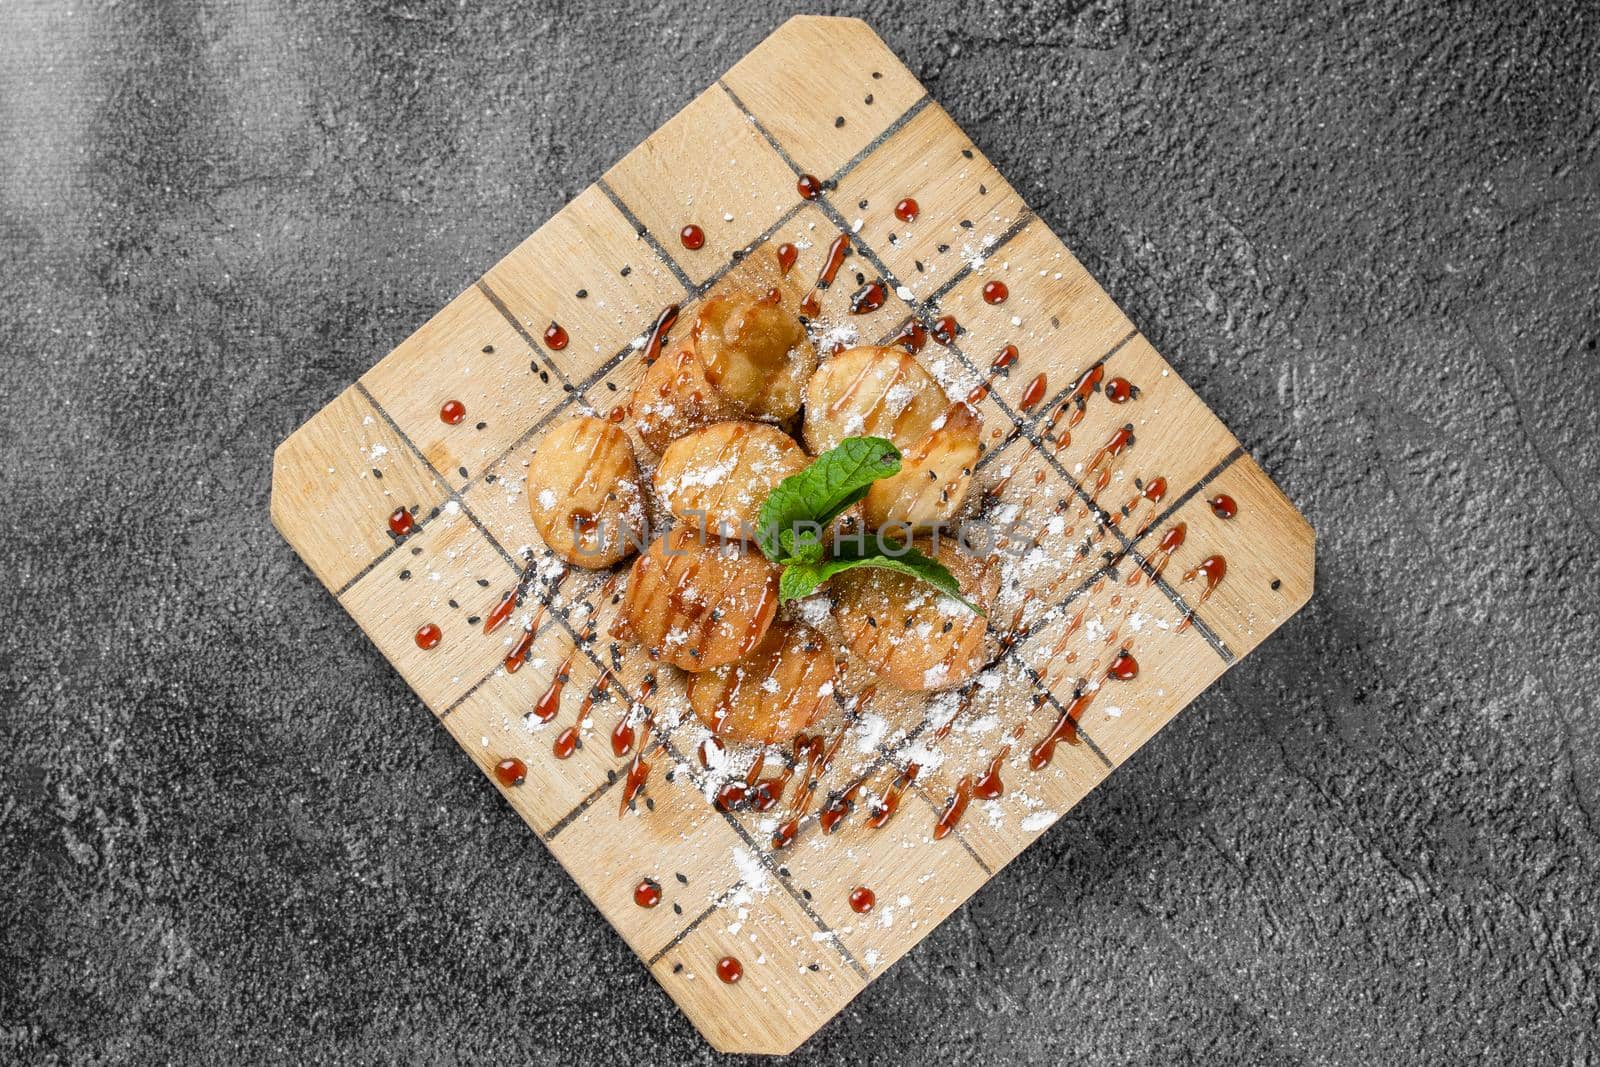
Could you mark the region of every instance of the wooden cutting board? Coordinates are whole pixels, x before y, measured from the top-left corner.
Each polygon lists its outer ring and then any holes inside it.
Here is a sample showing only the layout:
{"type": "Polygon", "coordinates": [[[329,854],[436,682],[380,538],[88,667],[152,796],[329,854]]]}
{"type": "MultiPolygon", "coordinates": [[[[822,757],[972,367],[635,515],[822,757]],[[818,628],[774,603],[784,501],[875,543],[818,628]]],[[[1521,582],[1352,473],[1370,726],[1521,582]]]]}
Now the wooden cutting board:
{"type": "Polygon", "coordinates": [[[563,865],[710,1042],[723,1051],[785,1053],[801,1043],[1306,601],[1312,591],[1314,534],[1290,503],[876,35],[858,20],[801,16],[788,22],[282,444],[275,455],[272,513],[276,526],[563,865]],[[679,305],[678,340],[709,290],[777,288],[797,308],[841,232],[853,248],[812,325],[820,347],[894,339],[916,324],[932,335],[918,355],[954,395],[973,395],[986,427],[978,478],[987,517],[1010,524],[1001,607],[990,614],[1001,657],[974,684],[930,698],[840,684],[839,711],[816,735],[832,754],[808,797],[804,758],[770,811],[720,810],[708,799],[730,780],[780,780],[792,750],[771,750],[755,776],[746,751],[696,758],[705,731],[683,711],[683,678],[608,638],[616,598],[606,576],[556,567],[531,525],[524,481],[542,432],[576,411],[608,412],[627,397],[662,309],[679,305]],[[647,744],[616,755],[612,729],[652,711],[660,725],[647,744]],[[525,595],[504,626],[486,634],[485,619],[519,583],[525,595]],[[852,293],[881,280],[883,306],[851,315],[852,293]],[[496,767],[519,759],[523,781],[500,781],[496,767]],[[772,837],[793,817],[799,833],[782,849],[772,837]],[[820,178],[820,196],[802,198],[800,176],[820,178]],[[738,960],[740,981],[719,979],[722,960],[738,960]],[[787,243],[798,259],[784,274],[776,251],[787,243]],[[909,197],[918,207],[909,222],[895,211],[909,197]],[[630,777],[644,786],[624,812],[630,777]]]}

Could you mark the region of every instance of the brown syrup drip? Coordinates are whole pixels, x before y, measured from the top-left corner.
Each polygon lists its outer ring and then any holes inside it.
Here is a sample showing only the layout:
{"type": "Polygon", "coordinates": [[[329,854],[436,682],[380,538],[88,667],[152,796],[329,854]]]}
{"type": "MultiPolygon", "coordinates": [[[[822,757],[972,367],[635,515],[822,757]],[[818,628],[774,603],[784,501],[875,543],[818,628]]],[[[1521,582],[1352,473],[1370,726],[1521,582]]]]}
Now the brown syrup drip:
{"type": "MultiPolygon", "coordinates": [[[[618,758],[625,756],[632,750],[635,738],[635,731],[629,720],[631,710],[625,707],[611,733],[611,743],[613,754],[618,758]]],[[[636,702],[642,704],[650,698],[656,685],[656,675],[652,672],[642,680],[636,702]]]]}
{"type": "Polygon", "coordinates": [[[1116,459],[1134,440],[1132,424],[1127,424],[1115,430],[1101,448],[1093,457],[1085,469],[1085,476],[1100,470],[1090,497],[1095,499],[1109,482],[1114,464],[1107,461],[1116,459]],[[1099,469],[1102,463],[1106,464],[1103,469],[1099,469]]]}
{"type": "Polygon", "coordinates": [[[723,956],[716,965],[716,972],[719,979],[726,984],[734,984],[740,981],[743,975],[743,967],[739,960],[731,956],[723,956]]]}
{"type": "Polygon", "coordinates": [[[744,781],[734,781],[726,784],[720,788],[715,797],[714,804],[719,811],[728,812],[741,809],[745,804],[749,792],[744,781]]]}
{"type": "Polygon", "coordinates": [[[494,769],[494,775],[499,784],[506,788],[511,788],[521,785],[525,781],[527,769],[525,763],[520,759],[512,757],[499,761],[494,769]]]}
{"type": "Polygon", "coordinates": [[[458,400],[452,399],[447,401],[441,406],[440,413],[441,421],[448,425],[458,425],[463,421],[466,415],[466,407],[458,400]]]}
{"type": "Polygon", "coordinates": [[[1005,283],[998,280],[992,280],[985,284],[982,290],[982,296],[985,302],[991,305],[999,305],[1005,302],[1009,295],[1009,291],[1005,283]]]}
{"type": "Polygon", "coordinates": [[[662,899],[661,885],[652,878],[644,878],[636,886],[634,890],[634,901],[638,907],[648,909],[656,907],[662,899]]]}
{"type": "MultiPolygon", "coordinates": [[[[798,832],[800,822],[806,815],[821,778],[827,771],[845,736],[846,727],[841,727],[830,742],[825,744],[820,736],[803,734],[796,737],[794,745],[795,765],[799,766],[804,758],[805,768],[800,780],[801,784],[791,803],[792,817],[773,832],[772,845],[773,849],[781,849],[793,841],[798,832]]],[[[868,698],[863,695],[861,703],[868,698]]]]}
{"type": "Polygon", "coordinates": [[[851,909],[859,914],[869,914],[875,906],[876,898],[872,890],[864,886],[857,886],[849,893],[848,902],[851,909]]]}
{"type": "Polygon", "coordinates": [[[680,231],[679,237],[683,247],[691,251],[698,250],[705,245],[705,236],[703,230],[696,224],[687,224],[680,231]]]}
{"type": "Polygon", "coordinates": [[[932,835],[934,840],[942,840],[950,834],[963,815],[972,797],[973,781],[970,775],[961,778],[936,823],[932,835]]]}
{"type": "MultiPolygon", "coordinates": [[[[1186,523],[1178,522],[1168,529],[1158,544],[1157,550],[1148,560],[1151,567],[1151,581],[1156,583],[1169,563],[1173,554],[1185,541],[1187,529],[1186,523]]],[[[1130,587],[1139,584],[1141,569],[1135,569],[1130,573],[1127,583],[1130,587]]]]}
{"type": "Polygon", "coordinates": [[[388,527],[396,537],[402,537],[411,532],[415,524],[414,517],[404,508],[398,508],[388,517],[388,527]]]}
{"type": "Polygon", "coordinates": [[[552,751],[555,758],[562,760],[568,759],[575,751],[578,745],[579,729],[577,724],[566,728],[558,735],[552,745],[552,751]]]}
{"type": "Polygon", "coordinates": [[[950,345],[962,330],[955,316],[947,314],[936,319],[932,333],[935,340],[944,345],[950,345]]]}
{"type": "Polygon", "coordinates": [[[1226,520],[1234,518],[1238,510],[1237,505],[1233,498],[1226,494],[1219,494],[1207,501],[1214,514],[1219,518],[1226,520]]]}
{"type": "Polygon", "coordinates": [[[552,321],[544,332],[543,339],[546,345],[554,351],[560,351],[566,348],[569,342],[568,332],[558,322],[552,321]]]}
{"type": "Polygon", "coordinates": [[[991,371],[998,373],[1006,371],[1019,360],[1019,352],[1016,346],[1008,343],[995,358],[990,366],[991,371]]]}
{"type": "Polygon", "coordinates": [[[1120,377],[1116,377],[1105,383],[1104,393],[1108,400],[1114,404],[1122,404],[1138,397],[1140,390],[1125,379],[1120,377]]]}
{"type": "Polygon", "coordinates": [[[1058,426],[1063,416],[1067,416],[1067,423],[1056,438],[1056,448],[1058,452],[1070,444],[1070,431],[1081,422],[1086,412],[1088,399],[1104,378],[1103,364],[1096,364],[1085,371],[1074,384],[1070,393],[1052,415],[1044,436],[1048,439],[1058,432],[1058,426]]]}
{"type": "Polygon", "coordinates": [[[709,753],[715,752],[719,753],[725,750],[725,744],[714,734],[702,741],[698,749],[698,757],[702,767],[708,770],[711,764],[711,759],[709,753]]]}
{"type": "Polygon", "coordinates": [[[1136,677],[1140,667],[1125,645],[1115,656],[1111,664],[1101,677],[1101,684],[1087,691],[1079,691],[1060,715],[1051,731],[1030,751],[1030,765],[1035,771],[1040,770],[1049,764],[1059,743],[1063,741],[1073,745],[1081,744],[1078,725],[1094,698],[1110,680],[1129,681],[1136,677]]]}
{"type": "Polygon", "coordinates": [[[973,388],[965,397],[964,402],[969,406],[975,406],[988,396],[991,390],[991,383],[986,380],[973,388]]]}
{"type": "Polygon", "coordinates": [[[561,699],[564,688],[569,679],[574,654],[569,653],[556,672],[544,693],[536,703],[532,715],[540,722],[547,723],[553,720],[559,712],[561,699]]]}
{"type": "Polygon", "coordinates": [[[514,674],[519,670],[525,661],[534,641],[541,620],[547,607],[542,603],[538,611],[523,631],[517,642],[513,646],[503,662],[503,666],[508,674],[514,674]]]}
{"type": "Polygon", "coordinates": [[[1048,766],[1059,743],[1063,741],[1076,745],[1080,743],[1077,727],[1077,723],[1094,698],[1096,691],[1078,694],[1061,714],[1051,731],[1030,751],[1030,765],[1036,772],[1048,766]]]}
{"type": "Polygon", "coordinates": [[[850,313],[854,315],[866,314],[880,309],[885,303],[887,296],[887,289],[882,281],[873,281],[865,284],[850,297],[850,313]]]}
{"type": "Polygon", "coordinates": [[[1048,387],[1046,374],[1041,372],[1029,382],[1020,399],[1020,409],[1025,412],[1030,410],[1042,400],[1048,387]]]}
{"type": "Polygon", "coordinates": [[[920,214],[920,207],[915,199],[908,197],[899,201],[893,209],[895,217],[906,223],[914,222],[920,214]]]}
{"type": "Polygon", "coordinates": [[[819,826],[825,835],[831,835],[854,808],[854,800],[864,783],[864,778],[859,778],[845,790],[830,799],[819,815],[819,826]]]}
{"type": "Polygon", "coordinates": [[[914,782],[920,770],[920,764],[912,762],[897,774],[883,794],[874,804],[872,813],[865,820],[868,827],[879,830],[890,821],[896,812],[905,793],[914,782]]]}
{"type": "Polygon", "coordinates": [[[796,186],[799,197],[807,201],[813,201],[819,197],[823,190],[823,183],[810,174],[803,174],[797,179],[796,186]]]}
{"type": "Polygon", "coordinates": [[[488,614],[485,619],[484,626],[484,634],[491,634],[508,620],[516,607],[517,593],[515,589],[506,592],[502,598],[488,614]]]}
{"type": "Polygon", "coordinates": [[[778,245],[776,253],[779,266],[780,276],[786,276],[791,271],[798,259],[798,248],[792,243],[785,242],[778,245]]]}
{"type": "Polygon", "coordinates": [[[442,638],[442,632],[436,624],[428,623],[419,628],[413,637],[418,648],[425,650],[430,650],[438,645],[442,638]]]}
{"type": "MultiPolygon", "coordinates": [[[[788,783],[795,772],[795,764],[788,764],[776,775],[755,782],[750,798],[750,805],[756,812],[765,812],[776,806],[781,800],[788,783]]],[[[760,763],[747,777],[747,781],[755,779],[760,763]]]]}
{"type": "Polygon", "coordinates": [[[925,346],[928,336],[926,329],[917,321],[912,319],[898,335],[889,342],[890,345],[898,345],[911,354],[916,354],[925,346]]]}
{"type": "Polygon", "coordinates": [[[1227,567],[1225,557],[1214,554],[1207,557],[1184,575],[1183,580],[1186,583],[1202,577],[1205,582],[1201,594],[1184,618],[1176,628],[1176,632],[1182,632],[1188,628],[1194,617],[1195,610],[1209,598],[1226,575],[1227,567]]]}
{"type": "Polygon", "coordinates": [[[830,245],[813,287],[801,303],[801,314],[814,319],[820,312],[820,292],[831,287],[851,246],[850,235],[841,233],[833,241],[830,245]]]}
{"type": "Polygon", "coordinates": [[[627,812],[645,786],[652,766],[642,758],[654,725],[653,711],[641,724],[639,746],[626,774],[619,805],[619,818],[627,812]]]}
{"type": "Polygon", "coordinates": [[[642,357],[645,365],[651,364],[659,357],[668,334],[677,321],[680,309],[677,304],[666,305],[658,315],[647,336],[646,343],[642,351],[642,357]]]}

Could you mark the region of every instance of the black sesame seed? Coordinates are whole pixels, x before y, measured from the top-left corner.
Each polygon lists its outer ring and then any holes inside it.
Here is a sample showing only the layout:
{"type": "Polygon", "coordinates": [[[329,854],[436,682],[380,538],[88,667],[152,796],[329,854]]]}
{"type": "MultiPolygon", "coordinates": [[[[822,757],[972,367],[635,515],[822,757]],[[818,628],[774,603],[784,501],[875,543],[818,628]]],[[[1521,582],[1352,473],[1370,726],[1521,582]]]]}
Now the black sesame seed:
{"type": "Polygon", "coordinates": [[[836,116],[834,123],[835,128],[842,128],[845,124],[845,118],[842,116],[836,116]]]}
{"type": "Polygon", "coordinates": [[[375,478],[382,479],[383,475],[382,471],[377,468],[372,468],[371,472],[375,478]]]}
{"type": "Polygon", "coordinates": [[[628,277],[631,273],[631,266],[626,265],[621,268],[619,274],[623,277],[628,277]]]}
{"type": "MultiPolygon", "coordinates": [[[[646,796],[645,803],[647,810],[654,812],[655,808],[654,802],[652,798],[646,796]]],[[[582,748],[581,742],[578,747],[582,748]]]]}
{"type": "Polygon", "coordinates": [[[963,157],[969,160],[973,158],[973,153],[971,149],[963,149],[962,152],[963,157]]]}
{"type": "Polygon", "coordinates": [[[802,896],[808,901],[812,899],[812,895],[810,891],[802,888],[802,896]]]}
{"type": "Polygon", "coordinates": [[[676,873],[675,877],[680,884],[687,886],[689,883],[687,876],[681,873],[676,873]]]}
{"type": "Polygon", "coordinates": [[[458,468],[458,473],[460,477],[464,478],[464,479],[468,477],[468,472],[466,467],[462,466],[458,468]]]}
{"type": "Polygon", "coordinates": [[[477,585],[481,588],[487,588],[490,584],[488,580],[481,578],[477,580],[477,585]]]}
{"type": "Polygon", "coordinates": [[[815,962],[807,964],[807,971],[816,972],[820,970],[820,964],[815,962]]]}
{"type": "Polygon", "coordinates": [[[987,190],[986,185],[980,183],[979,188],[980,195],[987,195],[987,190]]]}
{"type": "Polygon", "coordinates": [[[941,243],[942,244],[937,245],[937,251],[941,254],[948,253],[950,245],[941,243]]]}
{"type": "Polygon", "coordinates": [[[1275,591],[1281,588],[1281,579],[1273,579],[1270,584],[1270,588],[1275,591]]]}
{"type": "Polygon", "coordinates": [[[587,289],[579,289],[575,294],[578,299],[585,299],[588,295],[587,289]]]}
{"type": "MultiPolygon", "coordinates": [[[[682,909],[681,904],[675,902],[672,906],[675,914],[682,915],[683,913],[682,909]]],[[[681,964],[677,966],[681,967],[681,964]]]]}
{"type": "Polygon", "coordinates": [[[873,79],[877,80],[882,78],[881,72],[873,71],[871,75],[873,79]]]}
{"type": "Polygon", "coordinates": [[[874,95],[869,93],[864,99],[864,104],[871,106],[874,102],[874,95]]]}
{"type": "Polygon", "coordinates": [[[494,350],[493,344],[483,346],[482,352],[486,354],[492,354],[494,350]]]}
{"type": "MultiPolygon", "coordinates": [[[[674,963],[672,970],[673,974],[680,973],[683,969],[683,965],[680,961],[679,963],[674,963]]],[[[675,904],[673,908],[678,909],[678,905],[675,904]]],[[[679,913],[681,914],[681,909],[679,909],[679,913]]]]}
{"type": "Polygon", "coordinates": [[[864,198],[858,201],[858,208],[863,210],[867,208],[869,201],[864,198]]]}
{"type": "Polygon", "coordinates": [[[615,382],[611,381],[607,381],[606,385],[609,391],[615,392],[617,390],[617,386],[615,382]]]}
{"type": "Polygon", "coordinates": [[[410,579],[412,575],[410,569],[403,569],[398,576],[399,580],[406,581],[410,579]]]}
{"type": "Polygon", "coordinates": [[[485,475],[485,482],[489,484],[494,484],[498,481],[497,475],[491,474],[485,475]]]}
{"type": "Polygon", "coordinates": [[[487,423],[480,421],[475,426],[476,430],[481,431],[487,428],[487,423]]]}
{"type": "Polygon", "coordinates": [[[961,228],[966,229],[971,229],[973,225],[972,221],[969,219],[963,219],[960,223],[961,228]]]}
{"type": "Polygon", "coordinates": [[[448,602],[449,607],[453,609],[459,610],[460,605],[454,598],[450,598],[448,602]]]}
{"type": "Polygon", "coordinates": [[[411,550],[411,555],[416,556],[421,555],[423,550],[421,546],[415,546],[411,550]]]}

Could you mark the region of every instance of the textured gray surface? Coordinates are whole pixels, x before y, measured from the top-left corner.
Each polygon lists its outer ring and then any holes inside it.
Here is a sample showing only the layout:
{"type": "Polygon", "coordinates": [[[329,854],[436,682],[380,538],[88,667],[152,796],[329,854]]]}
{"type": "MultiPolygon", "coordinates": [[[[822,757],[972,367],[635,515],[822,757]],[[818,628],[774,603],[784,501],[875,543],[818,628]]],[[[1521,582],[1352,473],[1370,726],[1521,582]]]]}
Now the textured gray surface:
{"type": "MultiPolygon", "coordinates": [[[[1284,14],[1285,5],[1101,2],[1066,9],[967,1],[868,5],[865,15],[1301,506],[1320,533],[1317,596],[1299,615],[807,1045],[799,1058],[900,1060],[909,1046],[969,1059],[1457,1060],[1594,1061],[1600,985],[1597,701],[1600,430],[1600,16],[1592,4],[1374,2],[1284,14]]],[[[556,6],[397,2],[69,4],[9,0],[0,7],[0,471],[6,498],[0,547],[0,1059],[221,1061],[271,1056],[671,1062],[711,1057],[694,1030],[268,524],[272,446],[781,21],[780,3],[556,6]]]]}

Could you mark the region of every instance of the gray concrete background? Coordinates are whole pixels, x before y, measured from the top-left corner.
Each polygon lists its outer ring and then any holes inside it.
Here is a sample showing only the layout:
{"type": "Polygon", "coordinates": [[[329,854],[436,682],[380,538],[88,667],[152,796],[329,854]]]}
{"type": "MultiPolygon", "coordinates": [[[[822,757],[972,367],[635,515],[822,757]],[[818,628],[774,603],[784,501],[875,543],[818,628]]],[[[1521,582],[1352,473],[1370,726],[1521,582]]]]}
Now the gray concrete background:
{"type": "MultiPolygon", "coordinates": [[[[1318,592],[1307,608],[807,1045],[799,1060],[1230,1061],[1594,1062],[1600,981],[1597,701],[1600,430],[1600,12],[1590,3],[1221,4],[1103,0],[1064,7],[968,1],[840,7],[869,19],[1305,511],[1320,533],[1318,592]]],[[[0,563],[0,1060],[223,1062],[257,1059],[674,1062],[713,1058],[666,996],[270,527],[266,505],[272,446],[780,22],[783,3],[485,4],[450,0],[117,3],[0,4],[0,563]]]]}

